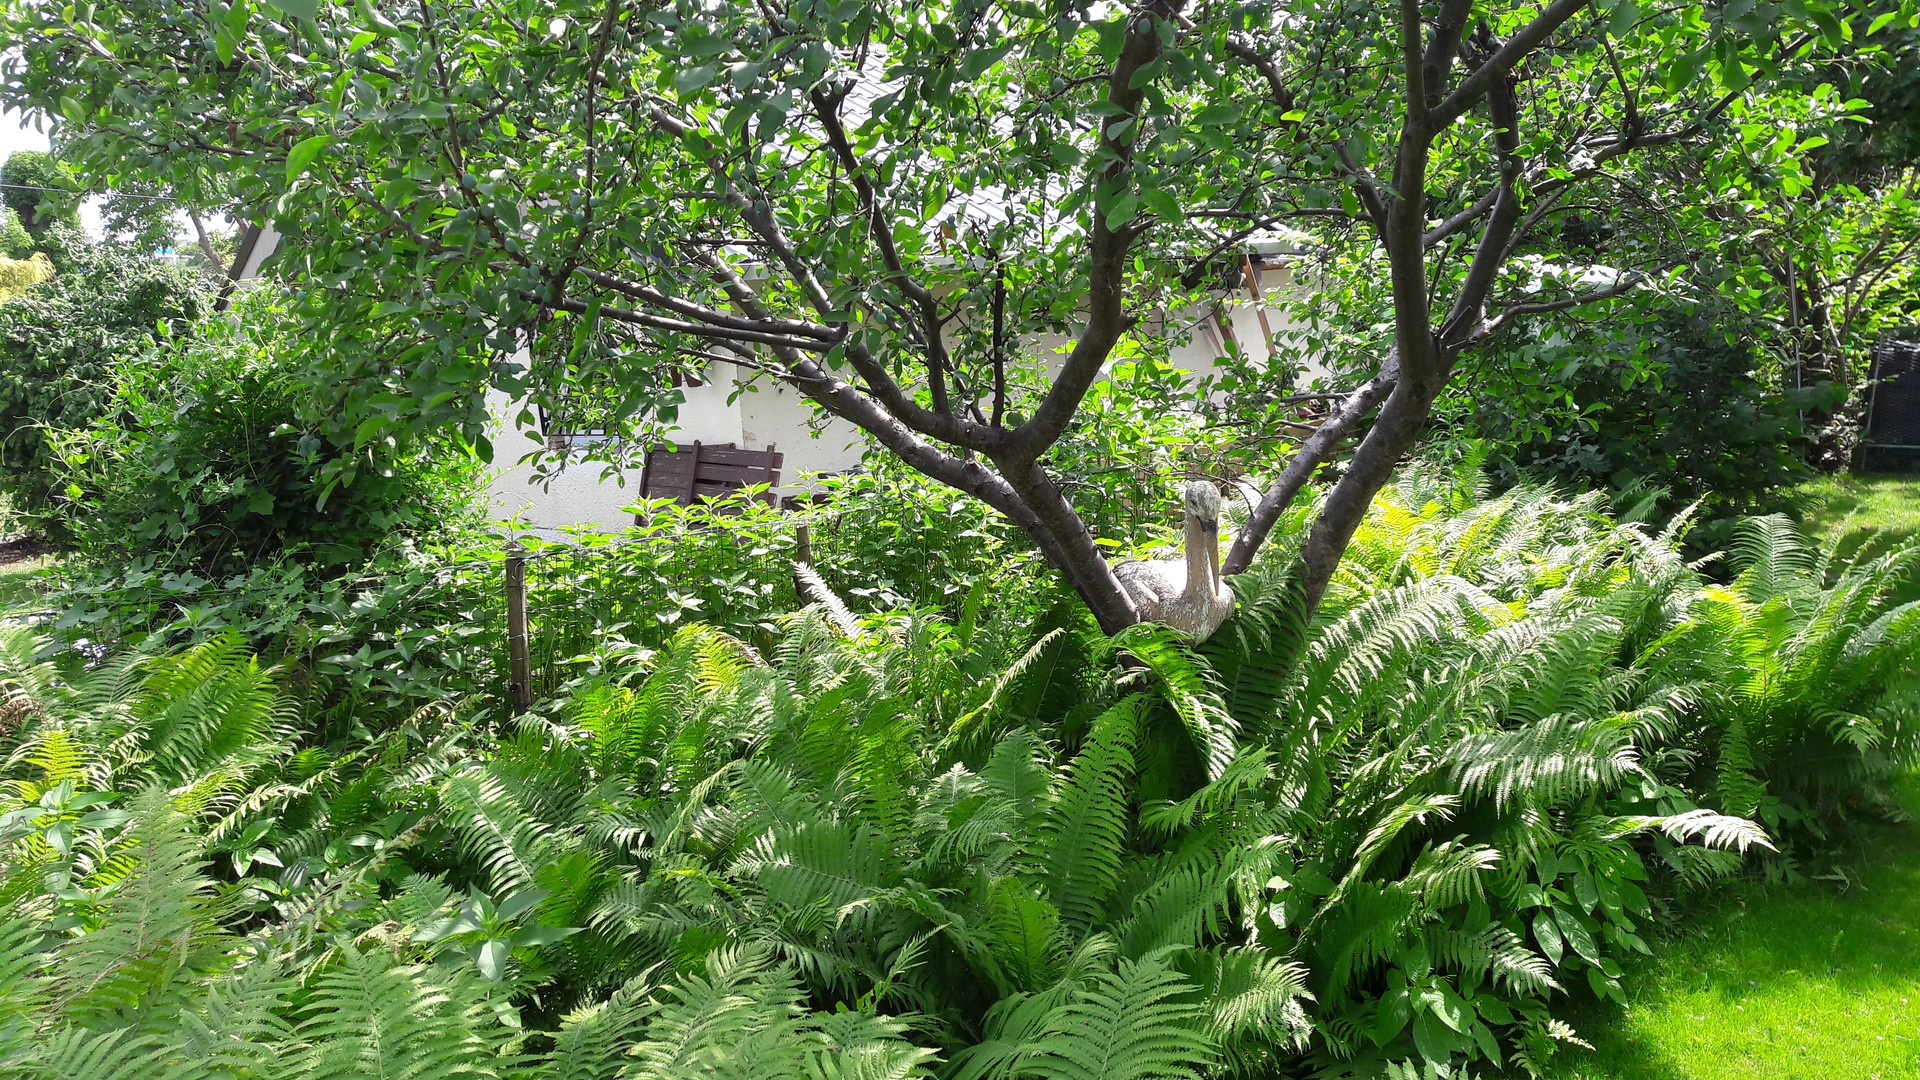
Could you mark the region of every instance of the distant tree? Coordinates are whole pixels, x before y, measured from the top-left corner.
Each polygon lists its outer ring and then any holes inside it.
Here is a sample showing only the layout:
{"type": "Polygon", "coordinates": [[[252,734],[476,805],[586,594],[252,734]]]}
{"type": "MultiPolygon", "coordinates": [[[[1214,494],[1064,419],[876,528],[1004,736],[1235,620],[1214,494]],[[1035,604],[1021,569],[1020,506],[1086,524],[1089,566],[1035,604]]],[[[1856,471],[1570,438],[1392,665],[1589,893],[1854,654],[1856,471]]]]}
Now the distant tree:
{"type": "Polygon", "coordinates": [[[1205,302],[1246,237],[1285,221],[1308,231],[1370,277],[1335,290],[1371,317],[1336,359],[1349,378],[1277,475],[1234,545],[1225,569],[1244,569],[1306,483],[1357,442],[1321,504],[1301,554],[1301,602],[1316,606],[1367,506],[1423,430],[1435,401],[1480,346],[1541,314],[1569,310],[1663,280],[1696,256],[1714,213],[1758,171],[1800,171],[1798,128],[1848,111],[1845,98],[1780,78],[1845,45],[1844,6],[1826,0],[1642,7],[1631,0],[1257,0],[1251,3],[924,2],[525,0],[340,4],[307,0],[183,9],[175,0],[133,0],[81,10],[4,0],[4,104],[60,115],[72,153],[91,172],[184,183],[215,173],[284,232],[316,326],[380,327],[388,347],[332,356],[339,422],[353,432],[343,480],[378,447],[448,423],[480,436],[485,388],[557,398],[584,381],[616,389],[623,419],[668,412],[680,401],[668,374],[689,362],[725,361],[790,386],[921,471],[993,506],[1022,528],[1111,632],[1139,618],[1049,458],[1104,369],[1150,314],[1205,302]],[[1625,209],[1603,250],[1562,250],[1563,222],[1601,207],[1625,209]],[[1071,342],[1057,371],[1023,362],[1020,343],[1051,336],[1071,342]],[[506,359],[532,342],[535,371],[506,359]]]}
{"type": "Polygon", "coordinates": [[[178,246],[180,229],[173,200],[155,183],[123,178],[101,199],[100,218],[105,237],[150,251],[178,246]]]}
{"type": "Polygon", "coordinates": [[[50,428],[82,428],[96,420],[115,393],[114,375],[120,358],[149,346],[160,333],[184,334],[211,300],[209,280],[189,268],[153,259],[148,251],[88,239],[75,225],[55,225],[45,236],[57,274],[0,305],[0,490],[10,494],[16,511],[43,512],[56,495],[47,435],[50,428]]]}
{"type": "Polygon", "coordinates": [[[0,168],[0,193],[6,207],[14,211],[21,225],[34,237],[43,237],[56,223],[77,223],[79,186],[70,172],[50,153],[39,151],[15,151],[0,168]]]}
{"type": "Polygon", "coordinates": [[[36,245],[33,236],[23,227],[15,210],[9,206],[0,206],[0,253],[11,259],[26,259],[34,252],[36,245]]]}

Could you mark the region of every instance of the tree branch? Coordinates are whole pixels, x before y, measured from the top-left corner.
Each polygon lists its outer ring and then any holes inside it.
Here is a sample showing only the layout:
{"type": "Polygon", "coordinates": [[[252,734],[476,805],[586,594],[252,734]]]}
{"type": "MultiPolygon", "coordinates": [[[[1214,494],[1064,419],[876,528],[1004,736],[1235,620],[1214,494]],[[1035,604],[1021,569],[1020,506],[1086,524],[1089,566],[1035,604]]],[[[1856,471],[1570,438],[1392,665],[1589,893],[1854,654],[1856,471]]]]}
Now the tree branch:
{"type": "Polygon", "coordinates": [[[1669,264],[1656,271],[1635,273],[1624,277],[1607,287],[1578,293],[1551,301],[1517,303],[1505,307],[1493,318],[1484,322],[1476,332],[1462,343],[1462,347],[1485,339],[1503,330],[1524,316],[1563,310],[1623,295],[1650,279],[1654,274],[1671,268],[1673,264],[1669,264]]]}
{"type": "Polygon", "coordinates": [[[928,378],[934,412],[952,418],[945,377],[952,364],[942,337],[942,321],[934,295],[911,275],[899,253],[891,223],[879,198],[871,176],[859,161],[839,115],[839,105],[846,91],[831,95],[816,87],[809,95],[830,145],[853,185],[876,246],[887,269],[889,278],[915,306],[922,324],[927,354],[928,378]]]}
{"type": "Polygon", "coordinates": [[[1441,130],[1463,115],[1500,80],[1504,79],[1521,60],[1540,46],[1548,37],[1593,0],[1555,0],[1547,8],[1514,34],[1495,52],[1464,80],[1436,107],[1425,114],[1425,126],[1430,134],[1441,130]]]}
{"type": "Polygon", "coordinates": [[[1422,63],[1422,81],[1428,109],[1438,106],[1447,76],[1452,68],[1474,0],[1444,0],[1434,21],[1433,30],[1422,63]]]}
{"type": "Polygon", "coordinates": [[[1493,80],[1486,96],[1498,158],[1499,177],[1495,203],[1453,305],[1439,332],[1442,351],[1449,349],[1463,330],[1479,323],[1484,315],[1486,301],[1509,254],[1509,248],[1522,208],[1515,186],[1520,170],[1516,80],[1509,76],[1493,80]]]}
{"type": "Polygon", "coordinates": [[[1344,396],[1340,403],[1297,450],[1251,512],[1222,565],[1222,574],[1236,574],[1246,571],[1280,517],[1322,464],[1331,458],[1349,433],[1395,386],[1399,376],[1397,355],[1390,353],[1372,380],[1344,396]]]}
{"type": "MultiPolygon", "coordinates": [[[[1086,326],[1032,418],[1008,434],[1009,461],[1031,462],[1062,436],[1119,338],[1132,326],[1124,311],[1126,256],[1135,234],[1127,228],[1112,229],[1096,198],[1088,246],[1089,278],[1086,326]]],[[[1096,191],[1125,183],[1139,131],[1139,106],[1146,91],[1132,85],[1133,76],[1161,53],[1156,21],[1170,20],[1184,0],[1153,0],[1144,11],[1129,16],[1129,24],[1108,80],[1106,101],[1118,108],[1102,122],[1099,145],[1109,162],[1091,178],[1096,191]],[[1116,132],[1125,124],[1124,137],[1116,132]]]]}

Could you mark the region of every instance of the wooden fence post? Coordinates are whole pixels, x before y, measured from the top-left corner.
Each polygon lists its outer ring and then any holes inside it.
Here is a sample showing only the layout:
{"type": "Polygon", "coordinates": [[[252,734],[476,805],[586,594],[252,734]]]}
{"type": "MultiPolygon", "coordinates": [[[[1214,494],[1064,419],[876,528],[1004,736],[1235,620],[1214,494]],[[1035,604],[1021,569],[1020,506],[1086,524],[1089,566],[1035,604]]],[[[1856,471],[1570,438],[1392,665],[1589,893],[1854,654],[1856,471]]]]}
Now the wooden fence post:
{"type": "Polygon", "coordinates": [[[515,714],[523,714],[532,702],[525,573],[525,550],[516,540],[508,547],[505,568],[510,674],[509,687],[515,714]]]}
{"type": "MultiPolygon", "coordinates": [[[[797,524],[795,531],[796,550],[794,560],[797,566],[811,567],[812,563],[810,530],[810,526],[805,522],[797,524]]],[[[793,580],[799,602],[804,605],[808,602],[809,590],[804,578],[797,571],[793,580]]]]}

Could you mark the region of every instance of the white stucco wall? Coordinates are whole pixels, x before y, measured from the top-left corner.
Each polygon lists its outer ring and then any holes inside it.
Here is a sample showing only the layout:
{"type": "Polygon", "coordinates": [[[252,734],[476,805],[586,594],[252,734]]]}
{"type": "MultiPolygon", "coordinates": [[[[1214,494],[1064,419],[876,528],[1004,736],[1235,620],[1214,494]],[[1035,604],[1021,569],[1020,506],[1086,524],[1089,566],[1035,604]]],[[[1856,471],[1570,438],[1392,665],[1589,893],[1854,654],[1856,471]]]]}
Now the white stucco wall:
{"type": "MultiPolygon", "coordinates": [[[[557,536],[564,526],[589,525],[616,531],[633,524],[633,515],[624,509],[640,497],[638,467],[609,473],[605,462],[580,460],[543,479],[522,459],[545,446],[544,434],[536,429],[515,427],[521,409],[503,393],[491,390],[487,396],[497,468],[487,487],[493,520],[514,521],[536,533],[557,536]]],[[[684,399],[671,437],[680,442],[743,443],[740,410],[727,402],[734,372],[728,365],[704,386],[683,388],[684,399]]]]}
{"type": "Polygon", "coordinates": [[[859,464],[867,445],[864,433],[850,422],[834,417],[817,418],[811,404],[791,388],[764,379],[738,399],[744,445],[756,450],[772,445],[784,456],[781,491],[805,490],[808,477],[822,473],[840,473],[859,464]]]}

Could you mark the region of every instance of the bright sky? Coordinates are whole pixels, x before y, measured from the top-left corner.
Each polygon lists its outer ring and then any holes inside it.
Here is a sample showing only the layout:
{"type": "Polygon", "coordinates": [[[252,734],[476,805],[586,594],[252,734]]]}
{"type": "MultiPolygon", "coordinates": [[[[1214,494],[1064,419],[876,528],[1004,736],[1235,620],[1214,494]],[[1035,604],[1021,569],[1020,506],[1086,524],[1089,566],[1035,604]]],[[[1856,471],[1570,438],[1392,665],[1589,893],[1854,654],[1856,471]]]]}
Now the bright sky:
{"type": "MultiPolygon", "coordinates": [[[[8,111],[0,114],[0,162],[17,150],[32,150],[45,151],[49,149],[49,141],[45,132],[36,130],[32,122],[21,113],[8,111]]],[[[81,206],[81,222],[91,235],[99,236],[102,230],[97,202],[90,199],[81,206]]]]}

